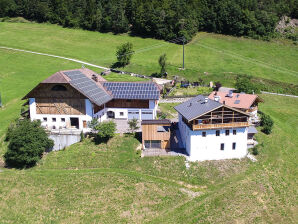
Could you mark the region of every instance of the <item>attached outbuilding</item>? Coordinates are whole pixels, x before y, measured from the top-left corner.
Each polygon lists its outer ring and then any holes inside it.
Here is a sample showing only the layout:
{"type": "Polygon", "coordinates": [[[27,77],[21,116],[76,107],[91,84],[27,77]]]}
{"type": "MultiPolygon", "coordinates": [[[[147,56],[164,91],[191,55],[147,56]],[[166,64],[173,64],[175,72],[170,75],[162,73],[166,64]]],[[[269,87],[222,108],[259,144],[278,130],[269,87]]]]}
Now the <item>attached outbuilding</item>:
{"type": "Polygon", "coordinates": [[[142,120],[142,143],[143,149],[155,148],[162,149],[170,149],[170,145],[171,131],[170,132],[171,125],[171,121],[166,119],[162,119],[164,120],[142,120]]]}

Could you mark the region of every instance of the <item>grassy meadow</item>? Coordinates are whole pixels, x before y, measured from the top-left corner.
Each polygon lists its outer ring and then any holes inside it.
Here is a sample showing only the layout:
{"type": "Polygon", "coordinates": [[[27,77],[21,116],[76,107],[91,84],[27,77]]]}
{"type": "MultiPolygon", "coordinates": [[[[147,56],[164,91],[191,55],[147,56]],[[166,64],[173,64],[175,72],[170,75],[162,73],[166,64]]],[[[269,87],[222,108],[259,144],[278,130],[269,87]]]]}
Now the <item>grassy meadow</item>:
{"type": "MultiPolygon", "coordinates": [[[[87,139],[62,151],[47,153],[36,167],[27,170],[3,169],[3,155],[6,145],[3,141],[5,131],[11,120],[18,117],[22,103],[21,98],[38,83],[56,71],[82,67],[79,64],[55,58],[0,49],[0,90],[4,106],[0,110],[0,223],[294,223],[297,218],[297,171],[298,99],[278,96],[260,95],[265,102],[260,105],[260,109],[271,116],[275,122],[272,134],[268,136],[259,132],[256,139],[263,145],[257,158],[259,162],[253,163],[247,159],[194,163],[186,170],[184,157],[164,157],[140,158],[140,152],[135,150],[140,142],[130,136],[116,136],[106,144],[95,145],[91,140],[87,139]]],[[[252,40],[205,33],[200,33],[186,47],[186,70],[182,71],[177,70],[181,63],[181,47],[158,40],[69,29],[65,29],[55,25],[28,23],[0,23],[0,45],[75,58],[99,65],[110,66],[115,60],[115,50],[118,45],[127,41],[133,42],[136,52],[131,64],[125,69],[137,73],[150,74],[159,70],[157,59],[165,51],[170,62],[169,71],[170,75],[180,75],[194,80],[205,72],[205,76],[214,79],[222,79],[227,85],[234,82],[228,78],[231,73],[243,73],[284,83],[297,83],[297,47],[293,45],[252,40]]],[[[138,81],[143,79],[122,75],[112,74],[104,78],[113,81],[138,81]]],[[[173,104],[160,104],[160,109],[174,115],[173,104]]]]}
{"type": "Polygon", "coordinates": [[[257,158],[259,162],[253,163],[246,159],[192,163],[189,169],[185,168],[184,157],[152,157],[140,158],[140,152],[135,149],[141,143],[130,136],[116,136],[106,144],[95,145],[91,140],[87,139],[62,151],[48,153],[36,167],[28,170],[1,169],[0,178],[0,218],[2,223],[128,223],[294,223],[297,218],[297,149],[298,120],[296,113],[298,106],[298,99],[263,95],[265,103],[261,105],[262,111],[270,114],[275,122],[273,133],[268,136],[261,133],[257,135],[258,141],[264,144],[257,158]]]}
{"type": "Polygon", "coordinates": [[[0,23],[0,24],[0,45],[14,48],[18,48],[69,57],[87,61],[87,62],[108,67],[112,65],[116,60],[115,55],[116,48],[123,43],[128,42],[132,42],[136,53],[133,57],[131,64],[124,69],[132,72],[149,75],[160,70],[159,66],[157,62],[160,55],[167,52],[168,63],[169,61],[168,71],[171,76],[177,75],[182,76],[190,80],[197,80],[199,76],[204,79],[208,76],[208,80],[220,80],[228,85],[234,82],[224,77],[230,74],[248,74],[257,77],[293,84],[298,84],[298,68],[297,59],[298,55],[297,46],[289,44],[259,41],[242,38],[229,37],[222,35],[203,33],[198,33],[196,37],[185,47],[185,60],[186,70],[182,71],[178,69],[182,64],[182,46],[148,38],[132,37],[125,35],[102,34],[102,33],[63,28],[55,25],[31,23],[0,23]]]}

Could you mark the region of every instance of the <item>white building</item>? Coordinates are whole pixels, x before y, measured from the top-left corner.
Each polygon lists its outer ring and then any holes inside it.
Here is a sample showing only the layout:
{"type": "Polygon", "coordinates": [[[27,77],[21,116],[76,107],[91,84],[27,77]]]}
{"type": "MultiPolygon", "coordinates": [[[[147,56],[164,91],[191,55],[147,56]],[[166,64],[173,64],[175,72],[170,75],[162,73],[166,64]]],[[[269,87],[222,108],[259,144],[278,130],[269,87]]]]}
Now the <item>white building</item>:
{"type": "Polygon", "coordinates": [[[40,120],[45,128],[53,132],[60,130],[80,131],[87,132],[91,130],[88,127],[88,122],[95,118],[101,122],[110,119],[124,119],[126,120],[135,118],[141,120],[155,119],[160,95],[158,87],[154,82],[108,82],[99,75],[88,69],[80,69],[65,71],[61,71],[54,74],[39,84],[22,99],[28,99],[29,107],[29,115],[31,120],[40,120]]]}
{"type": "Polygon", "coordinates": [[[249,115],[241,111],[222,104],[220,102],[209,99],[201,95],[196,97],[175,107],[179,114],[179,121],[178,125],[183,145],[187,152],[191,161],[218,160],[223,159],[244,158],[247,154],[247,136],[249,124],[248,121],[249,115]]]}

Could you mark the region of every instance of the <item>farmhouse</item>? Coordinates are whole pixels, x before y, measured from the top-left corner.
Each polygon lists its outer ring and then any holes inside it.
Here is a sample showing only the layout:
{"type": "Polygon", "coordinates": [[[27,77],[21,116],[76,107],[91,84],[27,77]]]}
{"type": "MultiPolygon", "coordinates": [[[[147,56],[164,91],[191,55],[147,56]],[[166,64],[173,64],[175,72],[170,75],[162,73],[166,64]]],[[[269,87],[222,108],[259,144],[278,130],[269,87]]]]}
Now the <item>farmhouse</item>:
{"type": "Polygon", "coordinates": [[[86,68],[64,71],[59,71],[40,83],[22,99],[28,99],[29,107],[29,115],[32,120],[40,120],[43,126],[49,130],[78,130],[86,132],[89,131],[88,122],[95,118],[101,122],[108,119],[131,119],[135,118],[141,120],[155,119],[159,99],[160,95],[159,90],[156,84],[152,82],[109,82],[99,75],[92,71],[86,68]]]}
{"type": "Polygon", "coordinates": [[[250,116],[250,121],[254,122],[258,120],[257,112],[258,108],[258,104],[261,100],[260,99],[257,95],[252,94],[238,93],[234,93],[231,89],[229,92],[217,91],[212,92],[209,96],[208,98],[214,100],[218,101],[221,103],[226,105],[237,109],[249,114],[250,116]]]}
{"type": "Polygon", "coordinates": [[[195,161],[241,158],[247,156],[247,142],[249,122],[248,121],[250,115],[242,111],[203,96],[200,95],[174,107],[178,111],[179,119],[178,125],[183,145],[185,148],[190,160],[195,161]]]}

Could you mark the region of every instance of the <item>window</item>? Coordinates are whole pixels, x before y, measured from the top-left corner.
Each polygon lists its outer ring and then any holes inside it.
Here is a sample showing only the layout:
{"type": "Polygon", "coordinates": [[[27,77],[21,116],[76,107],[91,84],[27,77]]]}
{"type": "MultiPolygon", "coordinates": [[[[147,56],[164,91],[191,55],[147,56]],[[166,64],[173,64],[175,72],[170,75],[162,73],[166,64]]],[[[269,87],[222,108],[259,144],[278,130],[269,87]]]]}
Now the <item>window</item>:
{"type": "Polygon", "coordinates": [[[221,143],[220,148],[220,150],[224,150],[224,143],[221,143]]]}
{"type": "Polygon", "coordinates": [[[120,112],[120,116],[124,116],[124,112],[120,112]]]}
{"type": "Polygon", "coordinates": [[[65,86],[61,85],[57,85],[53,86],[51,90],[54,91],[67,91],[67,88],[65,86]]]}
{"type": "Polygon", "coordinates": [[[56,122],[56,118],[52,118],[52,122],[56,122]]]}
{"type": "Polygon", "coordinates": [[[237,134],[237,130],[233,130],[233,135],[236,135],[237,134]]]}
{"type": "Polygon", "coordinates": [[[220,130],[216,130],[216,136],[220,136],[220,130]]]}
{"type": "Polygon", "coordinates": [[[61,122],[65,122],[65,118],[61,118],[61,122]]]}
{"type": "Polygon", "coordinates": [[[202,132],[202,137],[206,137],[206,132],[202,132]]]}
{"type": "Polygon", "coordinates": [[[43,117],[43,121],[47,122],[47,117],[43,117]]]}
{"type": "Polygon", "coordinates": [[[229,136],[230,133],[229,130],[226,130],[225,132],[226,136],[229,136]]]}
{"type": "Polygon", "coordinates": [[[236,142],[232,143],[232,149],[235,150],[236,148],[236,143],[234,143],[236,142]]]}
{"type": "Polygon", "coordinates": [[[56,126],[52,126],[52,129],[56,129],[56,126]]]}
{"type": "Polygon", "coordinates": [[[132,102],[132,100],[131,99],[127,99],[126,102],[132,102]]]}

